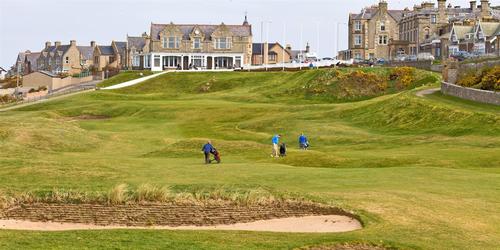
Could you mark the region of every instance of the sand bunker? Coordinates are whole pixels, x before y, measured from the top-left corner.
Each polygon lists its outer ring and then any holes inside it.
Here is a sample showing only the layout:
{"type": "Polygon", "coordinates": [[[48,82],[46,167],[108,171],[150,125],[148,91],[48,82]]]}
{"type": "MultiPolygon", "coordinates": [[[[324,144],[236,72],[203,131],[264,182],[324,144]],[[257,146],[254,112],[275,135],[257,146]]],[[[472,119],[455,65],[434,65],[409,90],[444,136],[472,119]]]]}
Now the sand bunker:
{"type": "Polygon", "coordinates": [[[131,227],[115,225],[101,226],[87,224],[48,222],[35,222],[16,220],[0,220],[0,229],[19,230],[52,231],[81,230],[125,229],[147,229],[180,230],[234,230],[257,231],[280,232],[314,233],[343,232],[357,230],[362,228],[361,222],[347,216],[337,215],[323,215],[321,216],[310,216],[263,220],[246,223],[239,223],[227,225],[203,226],[181,226],[177,227],[167,226],[137,227],[131,227]]]}

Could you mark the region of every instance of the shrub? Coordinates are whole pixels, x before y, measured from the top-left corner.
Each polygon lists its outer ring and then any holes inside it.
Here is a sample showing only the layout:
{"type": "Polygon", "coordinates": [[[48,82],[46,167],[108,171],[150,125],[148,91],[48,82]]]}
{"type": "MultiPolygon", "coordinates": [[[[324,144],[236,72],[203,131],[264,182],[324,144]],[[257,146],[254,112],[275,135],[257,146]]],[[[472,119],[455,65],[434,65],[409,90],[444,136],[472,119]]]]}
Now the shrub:
{"type": "Polygon", "coordinates": [[[9,95],[0,95],[0,103],[5,103],[3,104],[10,103],[18,101],[17,100],[15,96],[9,95]]]}
{"type": "Polygon", "coordinates": [[[401,89],[405,89],[411,86],[411,84],[415,82],[416,78],[416,72],[415,68],[411,67],[395,67],[390,74],[389,79],[392,81],[396,81],[396,88],[401,89]]]}
{"type": "Polygon", "coordinates": [[[488,70],[485,70],[482,76],[479,86],[480,89],[487,90],[500,91],[500,66],[496,66],[488,70]]]}

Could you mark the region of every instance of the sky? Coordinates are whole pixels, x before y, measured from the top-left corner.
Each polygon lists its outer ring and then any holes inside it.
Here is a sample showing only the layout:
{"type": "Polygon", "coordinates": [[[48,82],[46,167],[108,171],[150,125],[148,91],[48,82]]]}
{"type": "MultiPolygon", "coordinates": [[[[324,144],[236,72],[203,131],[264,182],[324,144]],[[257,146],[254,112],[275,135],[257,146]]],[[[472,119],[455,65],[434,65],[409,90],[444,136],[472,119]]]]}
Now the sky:
{"type": "MultiPolygon", "coordinates": [[[[291,44],[293,48],[304,47],[305,43],[309,42],[313,51],[318,52],[321,57],[333,57],[338,49],[342,50],[347,48],[347,30],[348,12],[359,12],[363,7],[378,3],[379,0],[180,0],[37,0],[0,0],[0,66],[7,68],[13,65],[19,52],[27,50],[37,52],[44,48],[45,41],[60,41],[64,44],[68,44],[70,40],[77,40],[77,45],[89,45],[92,40],[102,45],[109,44],[112,40],[125,41],[127,35],[136,36],[149,31],[150,23],[164,23],[217,24],[242,24],[246,12],[253,29],[253,42],[267,41],[291,44]]],[[[387,0],[391,9],[402,9],[420,3],[424,0],[387,0]]],[[[451,0],[452,5],[469,6],[469,0],[451,0]]],[[[500,0],[489,0],[494,4],[500,4],[500,0]]]]}

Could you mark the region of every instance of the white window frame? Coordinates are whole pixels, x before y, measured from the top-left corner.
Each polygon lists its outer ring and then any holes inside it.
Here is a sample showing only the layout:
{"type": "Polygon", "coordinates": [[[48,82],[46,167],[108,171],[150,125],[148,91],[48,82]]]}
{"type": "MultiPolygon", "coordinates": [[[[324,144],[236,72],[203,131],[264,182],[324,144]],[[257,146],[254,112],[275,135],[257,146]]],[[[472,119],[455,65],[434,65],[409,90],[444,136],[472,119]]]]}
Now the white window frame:
{"type": "Polygon", "coordinates": [[[354,35],[354,45],[362,45],[362,36],[360,35],[354,35]]]}
{"type": "Polygon", "coordinates": [[[355,21],[355,26],[354,24],[355,28],[355,31],[360,31],[362,28],[361,21],[355,21]]]}
{"type": "Polygon", "coordinates": [[[161,57],[160,55],[156,55],[154,56],[154,60],[153,64],[155,68],[160,67],[161,67],[161,57]]]}
{"type": "Polygon", "coordinates": [[[140,56],[136,55],[135,54],[132,58],[132,66],[135,67],[139,67],[140,65],[140,56]]]}
{"type": "Polygon", "coordinates": [[[219,38],[216,38],[215,41],[215,48],[218,49],[231,49],[231,39],[228,37],[223,37],[219,38]]]}
{"type": "Polygon", "coordinates": [[[380,31],[386,31],[386,26],[385,21],[382,21],[380,24],[380,31]]]}
{"type": "Polygon", "coordinates": [[[193,40],[193,49],[200,49],[202,48],[202,44],[201,39],[200,37],[195,37],[193,40]]]}

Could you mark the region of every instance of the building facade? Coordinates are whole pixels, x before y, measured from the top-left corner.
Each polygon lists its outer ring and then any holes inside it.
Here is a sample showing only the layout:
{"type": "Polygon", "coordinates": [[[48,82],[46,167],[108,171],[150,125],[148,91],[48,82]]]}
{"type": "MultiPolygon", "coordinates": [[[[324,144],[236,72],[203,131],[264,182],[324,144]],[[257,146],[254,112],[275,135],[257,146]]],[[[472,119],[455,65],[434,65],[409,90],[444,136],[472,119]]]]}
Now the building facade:
{"type": "Polygon", "coordinates": [[[287,49],[277,42],[275,43],[252,43],[252,65],[272,64],[285,63],[291,63],[292,59],[291,51],[287,49]]]}
{"type": "Polygon", "coordinates": [[[73,74],[78,74],[88,69],[91,64],[91,55],[90,57],[91,46],[77,46],[76,41],[72,39],[69,44],[63,45],[57,40],[53,46],[50,42],[46,42],[45,47],[40,53],[40,55],[36,61],[37,65],[37,70],[41,70],[51,72],[56,74],[60,73],[73,74]]]}
{"type": "Polygon", "coordinates": [[[144,69],[145,63],[144,64],[146,55],[150,53],[150,38],[147,33],[143,33],[143,35],[139,37],[135,37],[127,36],[127,52],[128,56],[127,57],[126,68],[130,70],[137,70],[144,69]]]}
{"type": "Polygon", "coordinates": [[[348,45],[352,58],[359,60],[366,60],[380,58],[389,58],[389,40],[399,40],[399,34],[398,23],[401,19],[403,14],[403,10],[389,10],[387,2],[385,0],[381,0],[378,5],[373,6],[363,9],[361,13],[351,14],[349,16],[348,31],[349,29],[348,45]]]}
{"type": "Polygon", "coordinates": [[[93,70],[95,71],[114,70],[118,70],[125,69],[127,64],[128,56],[129,56],[127,48],[127,42],[122,42],[112,41],[110,45],[95,45],[93,52],[93,70]]]}
{"type": "Polygon", "coordinates": [[[193,67],[204,69],[238,68],[247,65],[251,65],[252,49],[252,33],[251,26],[245,18],[245,22],[241,25],[227,25],[223,23],[219,25],[198,25],[176,24],[172,23],[168,24],[151,24],[150,37],[150,52],[144,55],[144,68],[149,68],[154,71],[159,71],[167,69],[187,69],[193,67]]]}

